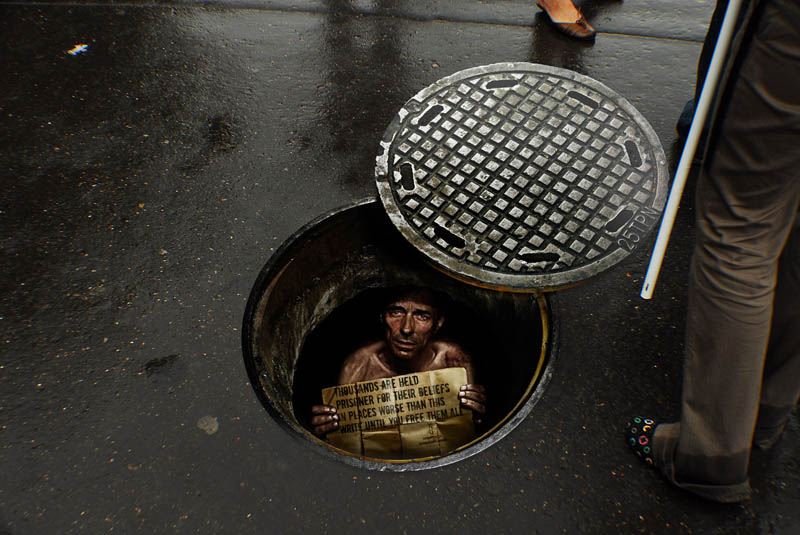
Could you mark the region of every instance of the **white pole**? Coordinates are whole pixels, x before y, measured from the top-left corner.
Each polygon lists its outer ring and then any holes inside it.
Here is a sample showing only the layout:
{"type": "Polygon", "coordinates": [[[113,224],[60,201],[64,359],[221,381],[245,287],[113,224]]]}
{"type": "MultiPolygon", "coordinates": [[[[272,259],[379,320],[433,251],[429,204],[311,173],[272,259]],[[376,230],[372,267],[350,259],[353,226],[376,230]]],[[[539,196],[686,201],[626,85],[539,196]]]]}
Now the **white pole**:
{"type": "Polygon", "coordinates": [[[640,296],[645,299],[651,299],[663,260],[674,223],[680,201],[697,147],[714,95],[731,41],[742,0],[730,0],[723,21],[699,99],[672,186],[640,296]]]}

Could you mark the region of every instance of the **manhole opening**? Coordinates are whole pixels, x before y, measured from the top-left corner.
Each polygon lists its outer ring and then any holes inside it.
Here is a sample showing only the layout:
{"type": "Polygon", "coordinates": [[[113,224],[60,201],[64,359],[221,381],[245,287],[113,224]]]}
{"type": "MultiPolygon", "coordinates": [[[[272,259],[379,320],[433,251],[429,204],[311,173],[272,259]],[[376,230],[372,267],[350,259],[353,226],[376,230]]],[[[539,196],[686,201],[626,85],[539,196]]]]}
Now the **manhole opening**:
{"type": "MultiPolygon", "coordinates": [[[[542,322],[537,309],[530,311],[526,320],[526,332],[523,348],[507,326],[517,324],[513,309],[501,300],[469,304],[440,296],[441,311],[446,320],[436,337],[457,342],[473,359],[477,383],[485,387],[491,402],[487,404],[487,414],[478,430],[479,434],[490,429],[511,411],[524,394],[537,371],[539,360],[537,348],[542,346],[542,322]]],[[[293,389],[293,408],[298,419],[307,429],[312,430],[310,419],[312,405],[321,403],[320,392],[323,388],[334,386],[345,357],[360,348],[385,336],[385,327],[380,321],[379,314],[384,304],[396,290],[392,288],[377,288],[364,291],[335,310],[308,335],[299,356],[293,389]]]]}
{"type": "Polygon", "coordinates": [[[294,433],[320,451],[355,466],[381,470],[417,470],[452,463],[479,452],[506,435],[527,416],[540,397],[552,373],[555,338],[549,306],[551,298],[536,295],[497,292],[459,282],[431,267],[392,227],[377,201],[360,203],[314,221],[292,237],[267,263],[251,294],[244,320],[243,336],[245,361],[253,387],[269,412],[294,433]],[[389,288],[408,285],[435,289],[448,297],[445,308],[447,318],[440,334],[456,340],[472,354],[476,369],[476,381],[488,389],[487,416],[477,430],[477,438],[446,454],[421,458],[378,458],[340,451],[313,435],[310,425],[311,406],[320,403],[322,388],[334,386],[343,360],[353,349],[382,333],[379,310],[389,288]]]}

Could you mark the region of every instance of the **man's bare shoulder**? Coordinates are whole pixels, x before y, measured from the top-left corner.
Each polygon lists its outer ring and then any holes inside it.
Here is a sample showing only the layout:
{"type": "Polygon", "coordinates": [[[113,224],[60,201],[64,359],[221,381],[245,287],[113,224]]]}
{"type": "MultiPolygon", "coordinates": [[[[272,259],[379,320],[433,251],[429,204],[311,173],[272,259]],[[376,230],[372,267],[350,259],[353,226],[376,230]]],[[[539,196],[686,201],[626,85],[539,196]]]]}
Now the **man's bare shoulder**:
{"type": "Polygon", "coordinates": [[[470,366],[473,361],[471,356],[466,352],[462,346],[453,340],[445,339],[440,339],[433,342],[433,348],[438,357],[443,357],[447,367],[470,366]]]}

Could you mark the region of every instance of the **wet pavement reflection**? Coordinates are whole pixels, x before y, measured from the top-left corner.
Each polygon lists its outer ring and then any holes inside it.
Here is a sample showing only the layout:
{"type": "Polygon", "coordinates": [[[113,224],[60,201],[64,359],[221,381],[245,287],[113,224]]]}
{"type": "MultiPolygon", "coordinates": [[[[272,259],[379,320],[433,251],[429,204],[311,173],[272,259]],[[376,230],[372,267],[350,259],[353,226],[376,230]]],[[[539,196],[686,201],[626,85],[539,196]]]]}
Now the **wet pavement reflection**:
{"type": "Polygon", "coordinates": [[[792,441],[800,436],[796,419],[772,455],[753,454],[755,500],[732,509],[707,506],[670,488],[626,451],[620,435],[629,414],[645,410],[674,418],[679,394],[686,269],[692,242],[692,194],[684,200],[656,300],[644,304],[637,296],[649,253],[643,249],[607,273],[558,295],[561,345],[553,380],[535,410],[512,434],[474,457],[448,467],[411,474],[369,472],[334,462],[301,445],[264,411],[248,382],[241,355],[241,325],[246,299],[262,266],[291,234],[324,212],[375,194],[373,173],[379,140],[392,117],[408,98],[440,78],[470,67],[505,61],[530,61],[571,69],[601,81],[628,99],[652,123],[674,166],[677,160],[675,122],[693,89],[696,62],[712,2],[676,0],[578,3],[600,33],[594,45],[569,40],[548,26],[533,2],[520,0],[478,2],[321,0],[225,0],[216,2],[57,4],[0,2],[3,76],[0,80],[0,165],[4,179],[0,215],[0,326],[3,333],[0,366],[0,533],[201,532],[326,532],[351,524],[392,534],[420,530],[566,533],[672,532],[789,533],[797,526],[800,482],[792,441]],[[640,399],[658,400],[655,407],[640,407],[640,399]]]}

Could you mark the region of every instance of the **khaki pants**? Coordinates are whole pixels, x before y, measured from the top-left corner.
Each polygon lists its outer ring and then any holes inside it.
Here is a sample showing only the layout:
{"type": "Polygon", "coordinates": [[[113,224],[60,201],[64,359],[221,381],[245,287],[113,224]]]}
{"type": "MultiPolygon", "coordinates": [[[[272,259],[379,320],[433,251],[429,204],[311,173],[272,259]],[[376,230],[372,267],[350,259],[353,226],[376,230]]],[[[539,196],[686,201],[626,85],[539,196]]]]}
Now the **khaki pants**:
{"type": "Polygon", "coordinates": [[[734,71],[729,92],[719,113],[706,166],[699,179],[697,194],[697,240],[691,265],[681,422],[658,426],[652,443],[656,464],[674,484],[714,501],[739,501],[749,496],[748,463],[755,428],[780,428],[800,396],[800,231],[797,227],[800,202],[800,2],[795,0],[764,0],[754,20],[755,33],[742,49],[738,73],[734,71]]]}

